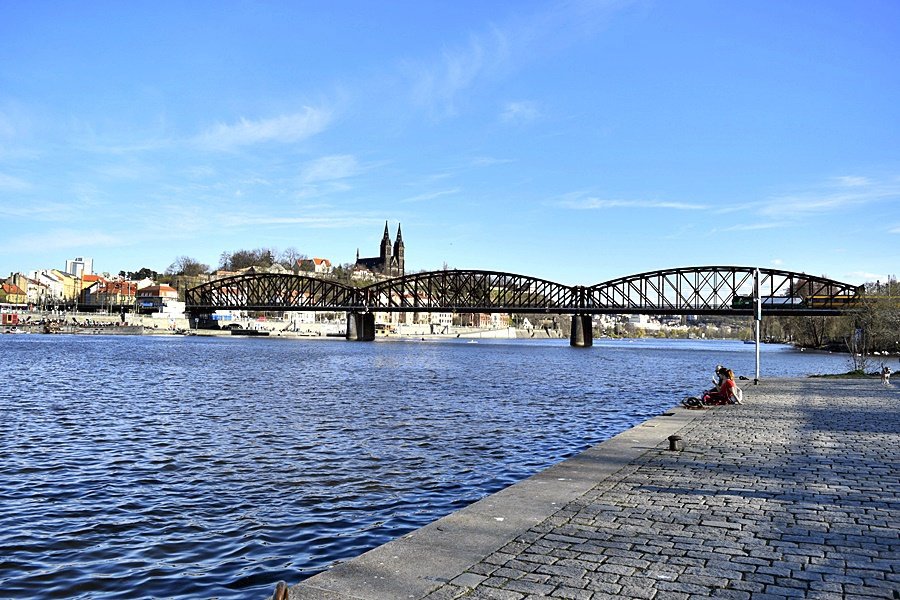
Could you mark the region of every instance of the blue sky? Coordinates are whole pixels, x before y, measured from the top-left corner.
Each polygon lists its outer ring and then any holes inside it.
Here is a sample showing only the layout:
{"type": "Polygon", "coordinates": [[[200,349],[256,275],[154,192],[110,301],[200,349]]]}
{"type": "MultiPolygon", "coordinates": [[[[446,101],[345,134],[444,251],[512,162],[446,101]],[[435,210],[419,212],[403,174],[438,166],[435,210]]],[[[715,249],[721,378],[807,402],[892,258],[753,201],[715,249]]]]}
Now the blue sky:
{"type": "Polygon", "coordinates": [[[56,2],[0,0],[0,274],[63,266],[67,257],[92,256],[96,271],[164,270],[180,255],[216,266],[223,251],[289,247],[339,264],[376,253],[385,222],[402,224],[408,271],[449,267],[507,271],[585,286],[615,277],[663,268],[713,264],[774,267],[859,283],[898,274],[900,247],[900,3],[892,0],[577,2],[394,1],[390,2],[56,2]]]}

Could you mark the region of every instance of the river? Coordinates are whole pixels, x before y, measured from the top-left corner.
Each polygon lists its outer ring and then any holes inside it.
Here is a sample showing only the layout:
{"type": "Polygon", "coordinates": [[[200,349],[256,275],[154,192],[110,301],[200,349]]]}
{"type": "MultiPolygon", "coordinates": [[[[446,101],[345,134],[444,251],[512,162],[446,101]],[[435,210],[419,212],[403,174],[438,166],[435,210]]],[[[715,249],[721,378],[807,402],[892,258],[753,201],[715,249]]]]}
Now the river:
{"type": "MultiPolygon", "coordinates": [[[[3,597],[131,598],[264,598],[278,579],[293,583],[432,521],[549,466],[669,408],[708,385],[719,362],[752,379],[755,347],[740,342],[669,340],[596,340],[593,349],[570,348],[566,340],[394,341],[369,343],[161,336],[0,335],[4,385],[0,408],[0,585],[3,597]]],[[[796,376],[849,370],[847,356],[794,351],[784,345],[762,347],[762,377],[796,376]]]]}

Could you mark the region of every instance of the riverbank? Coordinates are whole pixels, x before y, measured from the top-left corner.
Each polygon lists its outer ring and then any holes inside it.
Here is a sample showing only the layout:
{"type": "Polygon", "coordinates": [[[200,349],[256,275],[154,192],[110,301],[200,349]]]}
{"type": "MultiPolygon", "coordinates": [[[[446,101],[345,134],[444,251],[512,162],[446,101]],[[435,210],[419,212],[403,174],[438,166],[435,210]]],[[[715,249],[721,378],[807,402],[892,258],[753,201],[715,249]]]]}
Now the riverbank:
{"type": "MultiPolygon", "coordinates": [[[[48,314],[24,312],[20,314],[20,324],[0,328],[0,333],[44,333],[43,321],[52,321],[58,324],[53,333],[93,333],[114,327],[128,327],[110,332],[116,334],[132,334],[161,335],[184,334],[208,336],[231,336],[231,328],[239,328],[244,331],[255,331],[270,337],[295,339],[339,338],[345,336],[346,324],[343,320],[296,324],[284,319],[265,320],[245,318],[222,322],[222,328],[204,329],[192,329],[188,318],[159,314],[144,315],[131,313],[125,314],[124,319],[118,314],[86,313],[70,313],[48,314]]],[[[388,330],[378,332],[377,338],[398,340],[470,338],[481,339],[558,339],[564,337],[561,331],[549,328],[518,329],[514,327],[484,327],[448,326],[437,328],[430,325],[397,325],[388,330]]]]}
{"type": "Polygon", "coordinates": [[[698,411],[673,409],[513,486],[286,590],[291,600],[417,598],[601,598],[796,597],[893,598],[900,585],[898,522],[900,478],[900,388],[870,380],[828,379],[773,379],[745,388],[745,404],[698,411]],[[680,450],[670,451],[669,435],[678,435],[680,450]]]}

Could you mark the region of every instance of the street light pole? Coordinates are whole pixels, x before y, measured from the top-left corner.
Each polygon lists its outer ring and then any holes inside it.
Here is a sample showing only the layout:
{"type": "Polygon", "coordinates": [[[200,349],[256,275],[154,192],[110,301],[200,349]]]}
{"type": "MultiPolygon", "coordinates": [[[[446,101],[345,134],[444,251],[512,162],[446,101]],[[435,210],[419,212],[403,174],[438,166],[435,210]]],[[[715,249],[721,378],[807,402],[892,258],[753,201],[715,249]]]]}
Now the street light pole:
{"type": "Polygon", "coordinates": [[[756,268],[754,274],[754,300],[755,334],[755,372],[754,385],[758,385],[760,376],[760,334],[762,314],[762,303],[760,293],[760,273],[759,268],[756,268]]]}

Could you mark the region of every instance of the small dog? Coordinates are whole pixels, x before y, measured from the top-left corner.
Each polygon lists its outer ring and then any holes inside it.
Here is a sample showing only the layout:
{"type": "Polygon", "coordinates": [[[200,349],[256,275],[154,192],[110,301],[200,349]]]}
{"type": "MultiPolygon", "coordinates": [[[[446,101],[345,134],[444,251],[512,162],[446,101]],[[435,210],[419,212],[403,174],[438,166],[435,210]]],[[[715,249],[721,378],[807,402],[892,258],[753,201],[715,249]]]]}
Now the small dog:
{"type": "Polygon", "coordinates": [[[889,367],[883,366],[881,373],[881,383],[886,386],[890,385],[890,377],[892,372],[889,367]]]}

